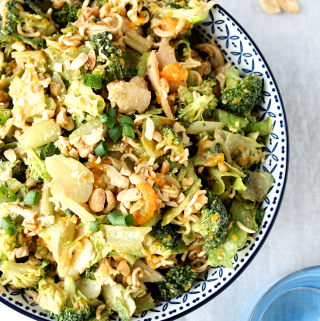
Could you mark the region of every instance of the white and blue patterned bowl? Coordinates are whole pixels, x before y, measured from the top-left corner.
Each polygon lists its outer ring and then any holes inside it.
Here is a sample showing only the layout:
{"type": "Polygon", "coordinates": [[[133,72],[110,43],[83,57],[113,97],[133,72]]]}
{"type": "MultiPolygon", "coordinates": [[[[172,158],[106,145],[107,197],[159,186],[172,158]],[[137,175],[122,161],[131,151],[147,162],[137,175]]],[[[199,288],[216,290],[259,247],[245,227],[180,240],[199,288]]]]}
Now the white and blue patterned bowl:
{"type": "MultiPolygon", "coordinates": [[[[267,153],[265,164],[259,166],[258,170],[268,171],[274,176],[274,184],[264,201],[262,206],[265,210],[265,218],[259,230],[254,236],[255,241],[252,245],[249,241],[245,247],[237,252],[233,260],[235,270],[223,268],[212,268],[201,274],[190,290],[181,296],[169,302],[158,300],[155,308],[138,315],[133,315],[133,320],[150,321],[173,320],[193,311],[208,302],[219,294],[235,281],[250,263],[261,248],[271,229],[278,213],[285,189],[288,167],[289,152],[287,123],[283,104],[279,90],[271,71],[261,52],[243,28],[219,5],[215,5],[206,21],[196,26],[202,37],[203,42],[210,42],[211,38],[215,36],[216,42],[224,54],[226,61],[231,61],[241,72],[245,76],[251,73],[256,74],[264,80],[263,102],[259,106],[261,119],[265,119],[269,116],[273,119],[274,131],[270,136],[266,149],[267,153]]],[[[0,288],[0,301],[15,310],[36,320],[42,321],[49,320],[48,315],[21,290],[13,290],[8,287],[0,288]]],[[[110,319],[120,321],[119,317],[114,318],[110,319]]]]}

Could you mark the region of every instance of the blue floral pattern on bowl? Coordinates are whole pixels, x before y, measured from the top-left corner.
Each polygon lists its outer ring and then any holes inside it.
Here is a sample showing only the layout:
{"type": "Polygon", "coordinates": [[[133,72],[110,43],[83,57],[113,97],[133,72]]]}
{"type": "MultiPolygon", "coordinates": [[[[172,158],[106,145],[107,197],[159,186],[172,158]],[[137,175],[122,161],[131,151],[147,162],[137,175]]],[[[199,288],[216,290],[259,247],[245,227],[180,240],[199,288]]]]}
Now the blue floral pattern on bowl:
{"type": "MultiPolygon", "coordinates": [[[[282,103],[280,93],[270,70],[260,51],[239,24],[219,5],[215,5],[209,14],[207,20],[196,26],[202,37],[203,42],[210,42],[212,36],[225,56],[225,60],[233,63],[240,71],[242,75],[255,74],[262,78],[264,83],[263,99],[259,107],[260,119],[266,119],[270,116],[273,120],[274,132],[270,135],[266,150],[266,163],[258,165],[257,170],[267,171],[274,176],[274,184],[264,201],[262,206],[265,210],[265,218],[259,230],[254,236],[255,242],[248,241],[244,248],[238,251],[233,260],[234,270],[221,267],[209,269],[200,275],[190,290],[181,296],[169,302],[162,301],[158,298],[156,307],[139,315],[134,315],[132,319],[142,321],[152,321],[173,320],[201,306],[220,293],[230,285],[245,269],[260,249],[271,229],[280,206],[285,187],[288,162],[288,133],[284,107],[282,103]]],[[[46,313],[22,290],[13,290],[7,286],[0,289],[0,301],[25,315],[40,321],[50,320],[46,313]]],[[[115,316],[109,319],[120,321],[119,317],[115,316]]]]}

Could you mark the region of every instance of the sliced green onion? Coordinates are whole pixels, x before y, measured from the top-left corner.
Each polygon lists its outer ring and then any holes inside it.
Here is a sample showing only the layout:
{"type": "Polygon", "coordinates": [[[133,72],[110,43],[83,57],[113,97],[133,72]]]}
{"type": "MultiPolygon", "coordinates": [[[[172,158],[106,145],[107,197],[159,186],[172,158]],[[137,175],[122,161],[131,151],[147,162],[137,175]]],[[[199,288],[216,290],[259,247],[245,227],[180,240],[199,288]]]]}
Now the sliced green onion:
{"type": "Polygon", "coordinates": [[[113,128],[116,123],[116,119],[110,116],[108,116],[108,120],[106,124],[109,128],[113,128]]]}
{"type": "Polygon", "coordinates": [[[108,119],[108,115],[105,113],[101,113],[99,116],[99,120],[104,124],[106,124],[108,119]]]}
{"type": "Polygon", "coordinates": [[[98,90],[102,88],[102,78],[100,76],[91,74],[85,74],[84,79],[84,85],[98,90]]]}
{"type": "Polygon", "coordinates": [[[38,190],[29,190],[24,199],[24,203],[25,205],[34,206],[39,202],[40,198],[40,194],[38,190]]]}
{"type": "Polygon", "coordinates": [[[119,126],[115,125],[114,127],[109,129],[108,131],[108,135],[112,142],[115,143],[117,142],[122,135],[122,134],[121,130],[119,126]]]}
{"type": "Polygon", "coordinates": [[[112,225],[123,226],[129,226],[133,225],[134,221],[134,217],[132,214],[122,215],[119,212],[115,211],[111,211],[107,216],[107,217],[109,221],[112,225]]]}
{"type": "Polygon", "coordinates": [[[15,193],[10,189],[4,186],[0,187],[0,198],[4,199],[4,201],[9,202],[13,202],[17,200],[17,197],[15,193]]]}
{"type": "Polygon", "coordinates": [[[112,108],[109,108],[108,111],[108,115],[111,117],[116,118],[117,113],[116,109],[112,108]]]}
{"type": "Polygon", "coordinates": [[[70,218],[74,215],[74,212],[69,209],[66,209],[65,211],[66,215],[70,218]]]}
{"type": "Polygon", "coordinates": [[[85,233],[84,235],[79,236],[77,239],[71,242],[69,241],[66,243],[60,246],[61,248],[65,248],[70,247],[74,245],[78,242],[82,240],[81,239],[85,237],[85,233]]]}
{"type": "Polygon", "coordinates": [[[98,232],[100,231],[99,222],[100,221],[96,220],[92,222],[90,222],[90,231],[94,233],[98,232]]]}
{"type": "Polygon", "coordinates": [[[134,126],[134,122],[132,118],[126,115],[121,115],[119,118],[121,125],[127,124],[133,126],[134,126]]]}
{"type": "Polygon", "coordinates": [[[0,114],[0,125],[3,126],[4,126],[7,120],[7,119],[4,115],[0,114]]]}
{"type": "Polygon", "coordinates": [[[135,138],[135,135],[134,130],[132,126],[127,124],[123,124],[122,127],[123,125],[123,135],[128,137],[135,138]]]}
{"type": "Polygon", "coordinates": [[[56,149],[53,143],[52,143],[45,145],[41,150],[40,154],[40,158],[45,161],[46,157],[50,157],[54,155],[56,150],[56,149]]]}
{"type": "Polygon", "coordinates": [[[100,121],[104,124],[106,124],[109,128],[113,128],[116,123],[116,119],[115,118],[104,113],[102,113],[99,117],[100,121]]]}
{"type": "Polygon", "coordinates": [[[101,157],[101,158],[105,157],[108,153],[108,148],[106,143],[104,142],[106,141],[100,141],[97,145],[95,149],[95,154],[97,157],[101,157]]]}
{"type": "Polygon", "coordinates": [[[12,236],[16,234],[16,228],[15,224],[11,221],[10,217],[2,217],[1,222],[1,228],[10,236],[12,236]]]}

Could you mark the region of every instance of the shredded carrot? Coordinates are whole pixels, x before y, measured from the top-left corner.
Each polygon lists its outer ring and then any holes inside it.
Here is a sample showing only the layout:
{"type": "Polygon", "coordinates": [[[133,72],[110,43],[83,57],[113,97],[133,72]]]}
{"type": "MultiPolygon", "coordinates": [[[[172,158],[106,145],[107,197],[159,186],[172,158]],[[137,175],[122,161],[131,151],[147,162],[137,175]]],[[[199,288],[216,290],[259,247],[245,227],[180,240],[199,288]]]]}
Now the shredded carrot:
{"type": "Polygon", "coordinates": [[[160,76],[165,78],[168,80],[169,84],[170,82],[177,83],[184,81],[186,81],[188,77],[188,73],[187,69],[183,68],[180,64],[176,63],[172,64],[170,64],[165,66],[160,74],[160,76]]]}

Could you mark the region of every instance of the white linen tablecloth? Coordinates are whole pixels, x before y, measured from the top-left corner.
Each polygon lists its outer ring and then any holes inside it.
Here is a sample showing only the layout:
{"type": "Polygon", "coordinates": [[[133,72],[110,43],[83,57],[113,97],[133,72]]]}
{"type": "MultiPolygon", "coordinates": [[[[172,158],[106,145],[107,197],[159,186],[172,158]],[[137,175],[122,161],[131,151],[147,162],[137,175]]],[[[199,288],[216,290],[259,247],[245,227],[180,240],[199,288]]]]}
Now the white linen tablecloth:
{"type": "MultiPolygon", "coordinates": [[[[300,0],[301,10],[299,14],[291,14],[284,12],[277,15],[266,14],[260,7],[259,0],[220,0],[219,3],[227,9],[252,37],[261,50],[270,65],[281,91],[286,108],[290,133],[290,154],[289,177],[284,200],[276,222],[267,240],[258,255],[242,275],[226,290],[216,298],[203,307],[180,319],[180,321],[239,321],[249,299],[259,288],[273,280],[305,267],[320,264],[319,241],[320,215],[319,181],[320,177],[320,143],[320,123],[318,114],[320,103],[320,69],[318,60],[320,49],[320,23],[319,19],[320,5],[320,0],[300,0]]],[[[0,320],[14,320],[25,321],[30,320],[0,303],[0,320]]]]}

